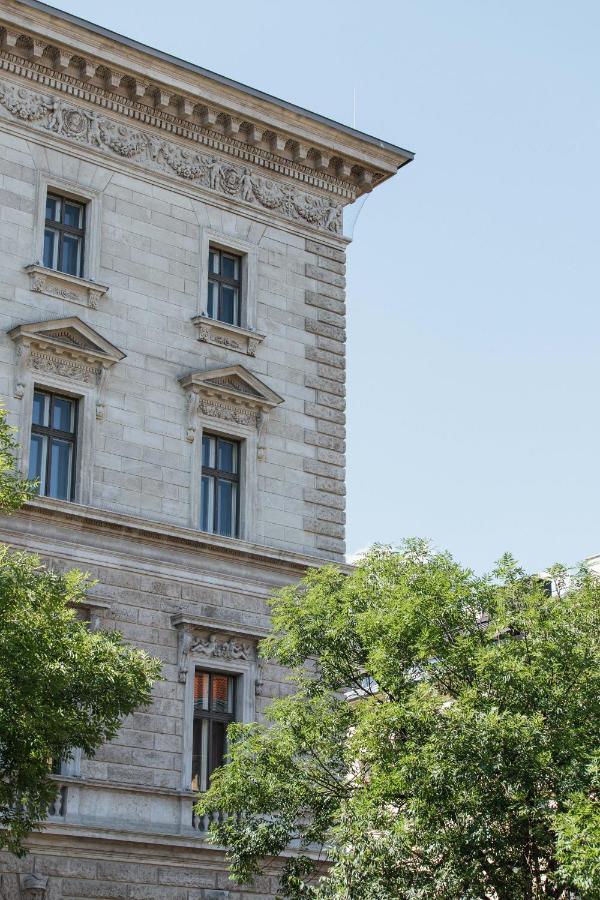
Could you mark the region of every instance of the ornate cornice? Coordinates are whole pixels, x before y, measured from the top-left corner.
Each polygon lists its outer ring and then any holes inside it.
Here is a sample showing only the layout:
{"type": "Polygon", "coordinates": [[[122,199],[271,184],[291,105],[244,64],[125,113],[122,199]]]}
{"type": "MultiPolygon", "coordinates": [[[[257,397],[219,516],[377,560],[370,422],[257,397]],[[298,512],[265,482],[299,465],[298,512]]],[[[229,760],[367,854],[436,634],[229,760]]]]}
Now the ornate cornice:
{"type": "Polygon", "coordinates": [[[178,142],[164,140],[148,130],[135,128],[83,106],[68,103],[56,95],[39,93],[12,81],[0,80],[0,105],[14,118],[32,127],[81,144],[157,172],[167,173],[188,183],[248,205],[260,208],[295,221],[300,221],[334,234],[341,233],[343,203],[333,198],[298,190],[291,186],[264,176],[247,166],[235,165],[222,156],[205,155],[178,142]]]}
{"type": "Polygon", "coordinates": [[[387,171],[333,148],[307,140],[305,136],[250,118],[198,95],[179,90],[122,67],[117,67],[99,57],[93,58],[79,49],[59,45],[31,32],[15,28],[10,22],[0,26],[0,68],[56,90],[118,112],[136,120],[189,139],[279,174],[339,195],[348,203],[386,178],[396,169],[387,171]]]}

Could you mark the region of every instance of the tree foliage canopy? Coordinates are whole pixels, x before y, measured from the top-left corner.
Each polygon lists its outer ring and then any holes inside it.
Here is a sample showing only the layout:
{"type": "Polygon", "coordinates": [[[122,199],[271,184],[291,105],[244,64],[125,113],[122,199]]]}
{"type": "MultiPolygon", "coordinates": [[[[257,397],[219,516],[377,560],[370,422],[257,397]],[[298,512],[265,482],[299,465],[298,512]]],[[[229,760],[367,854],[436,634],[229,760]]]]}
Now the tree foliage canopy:
{"type": "MultiPolygon", "coordinates": [[[[43,820],[56,795],[56,784],[51,777],[54,765],[78,747],[91,756],[101,743],[115,736],[122,718],[141,705],[149,703],[152,684],[161,670],[158,662],[142,652],[126,646],[117,632],[91,632],[86,624],[76,618],[73,606],[84,597],[90,580],[80,572],[56,573],[41,565],[37,557],[0,547],[0,827],[0,845],[21,855],[25,836],[43,820]]],[[[0,509],[6,513],[17,509],[33,492],[35,485],[20,478],[14,468],[14,441],[4,410],[0,409],[0,509]]]]}
{"type": "Polygon", "coordinates": [[[537,897],[599,897],[599,863],[589,864],[598,850],[597,756],[600,730],[600,584],[589,572],[581,571],[564,593],[565,572],[557,567],[553,572],[559,591],[549,596],[540,580],[528,576],[506,555],[492,577],[478,577],[444,553],[432,553],[423,541],[409,541],[397,552],[375,547],[348,576],[331,566],[309,573],[300,584],[285,589],[272,600],[274,632],[261,646],[264,656],[292,670],[292,693],[269,704],[267,724],[230,725],[230,757],[198,804],[202,812],[221,810],[230,815],[213,828],[213,839],[229,847],[233,877],[247,883],[274,857],[283,854],[282,895],[294,898],[347,898],[353,900],[412,898],[520,900],[537,897]],[[326,870],[318,863],[326,855],[331,864],[326,870]]]}

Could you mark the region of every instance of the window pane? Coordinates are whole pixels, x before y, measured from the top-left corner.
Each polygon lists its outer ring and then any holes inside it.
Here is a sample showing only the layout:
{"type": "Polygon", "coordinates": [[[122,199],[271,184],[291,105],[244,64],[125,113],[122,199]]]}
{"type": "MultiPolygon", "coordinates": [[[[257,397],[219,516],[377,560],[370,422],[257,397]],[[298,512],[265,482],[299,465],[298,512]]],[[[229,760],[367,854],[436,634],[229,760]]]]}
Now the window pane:
{"type": "Polygon", "coordinates": [[[44,240],[43,265],[49,268],[57,269],[58,234],[51,229],[46,228],[44,232],[44,240]]]}
{"type": "Polygon", "coordinates": [[[192,789],[199,791],[205,791],[208,787],[208,739],[209,723],[206,719],[196,718],[193,724],[192,786],[192,789]]]}
{"type": "Polygon", "coordinates": [[[71,442],[53,439],[51,444],[50,473],[50,482],[48,495],[55,498],[69,500],[71,495],[71,475],[73,446],[71,442]]]}
{"type": "Polygon", "coordinates": [[[80,275],[81,238],[66,234],[63,234],[61,269],[63,272],[74,275],[80,275]]]}
{"type": "Polygon", "coordinates": [[[223,765],[224,759],[226,752],[226,734],[227,724],[219,721],[214,721],[211,723],[212,727],[210,754],[210,762],[209,777],[215,769],[223,765]]]}
{"type": "Polygon", "coordinates": [[[217,504],[217,533],[224,536],[234,536],[236,531],[236,501],[237,495],[236,486],[233,482],[219,478],[217,490],[218,491],[217,504]]]}
{"type": "Polygon", "coordinates": [[[214,478],[207,476],[202,476],[201,485],[201,515],[200,528],[204,531],[213,532],[214,528],[214,478]]]}
{"type": "Polygon", "coordinates": [[[219,439],[218,444],[218,458],[217,467],[220,471],[235,473],[237,472],[237,444],[233,442],[219,439]]]}
{"type": "Polygon", "coordinates": [[[215,274],[219,274],[219,252],[211,249],[209,252],[209,272],[215,274]]]}
{"type": "Polygon", "coordinates": [[[32,416],[32,420],[33,424],[45,426],[49,426],[49,406],[50,396],[40,392],[34,392],[32,416]]]}
{"type": "Polygon", "coordinates": [[[208,285],[208,292],[207,313],[209,317],[216,319],[218,307],[218,297],[219,287],[218,283],[209,280],[208,285]]]}
{"type": "Polygon", "coordinates": [[[54,221],[60,221],[60,214],[61,202],[59,198],[48,195],[46,201],[46,219],[54,221]]]}
{"type": "Polygon", "coordinates": [[[215,468],[215,451],[216,439],[209,435],[203,434],[202,451],[202,463],[203,467],[211,468],[215,468]]]}
{"type": "Polygon", "coordinates": [[[82,228],[83,222],[82,223],[83,206],[68,201],[64,201],[64,217],[63,221],[65,225],[76,228],[82,228]]]}
{"type": "Polygon", "coordinates": [[[47,438],[43,436],[33,434],[31,437],[28,478],[33,479],[39,479],[38,493],[42,495],[46,493],[45,475],[46,471],[47,445],[47,438]]]}
{"type": "Polygon", "coordinates": [[[238,280],[239,276],[239,261],[237,257],[227,255],[223,254],[222,259],[222,275],[227,278],[238,280]]]}
{"type": "Polygon", "coordinates": [[[219,713],[233,713],[233,678],[226,675],[212,674],[211,693],[211,711],[219,713]]]}
{"type": "Polygon", "coordinates": [[[194,709],[209,710],[209,674],[207,673],[196,670],[194,684],[194,709]]]}
{"type": "Polygon", "coordinates": [[[52,424],[52,428],[60,431],[73,432],[74,428],[74,414],[75,406],[74,402],[69,399],[55,396],[53,404],[52,424]]]}
{"type": "Polygon", "coordinates": [[[231,324],[237,324],[238,290],[227,285],[223,284],[221,292],[221,299],[218,319],[222,321],[231,324]]]}

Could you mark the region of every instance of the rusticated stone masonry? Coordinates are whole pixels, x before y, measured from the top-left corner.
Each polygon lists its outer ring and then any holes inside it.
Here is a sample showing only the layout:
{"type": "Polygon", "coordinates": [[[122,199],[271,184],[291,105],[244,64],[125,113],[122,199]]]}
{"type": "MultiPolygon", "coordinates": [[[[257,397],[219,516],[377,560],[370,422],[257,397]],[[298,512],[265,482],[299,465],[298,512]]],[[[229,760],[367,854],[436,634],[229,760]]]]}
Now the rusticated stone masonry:
{"type": "Polygon", "coordinates": [[[345,254],[341,251],[307,238],[306,249],[314,258],[314,262],[306,262],[305,274],[311,285],[305,294],[305,302],[312,312],[305,319],[306,331],[314,336],[314,344],[305,346],[305,358],[312,363],[305,375],[305,386],[314,390],[314,399],[305,403],[305,413],[314,419],[314,429],[305,429],[304,442],[315,447],[315,456],[304,459],[304,471],[314,476],[314,487],[304,489],[304,500],[311,507],[312,515],[304,519],[304,529],[315,534],[316,548],[326,554],[338,555],[345,552],[345,340],[345,254]]]}

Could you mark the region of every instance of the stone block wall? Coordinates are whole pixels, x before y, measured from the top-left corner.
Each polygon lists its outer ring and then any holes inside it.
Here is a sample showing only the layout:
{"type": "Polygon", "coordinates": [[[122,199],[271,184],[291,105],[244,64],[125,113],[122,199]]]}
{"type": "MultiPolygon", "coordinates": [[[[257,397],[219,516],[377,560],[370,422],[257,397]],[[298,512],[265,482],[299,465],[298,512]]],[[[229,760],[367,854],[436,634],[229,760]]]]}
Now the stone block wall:
{"type": "Polygon", "coordinates": [[[18,325],[76,315],[127,355],[111,372],[106,389],[104,419],[96,424],[91,505],[147,519],[195,528],[190,511],[191,482],[200,477],[192,448],[186,440],[186,397],[177,380],[186,373],[241,363],[285,400],[269,416],[263,440],[265,451],[257,466],[257,501],[250,534],[255,543],[341,560],[344,550],[344,252],[287,230],[258,223],[244,215],[226,212],[179,192],[156,184],[2,132],[0,136],[0,261],[2,265],[0,327],[0,388],[18,422],[18,403],[12,396],[16,350],[6,332],[18,325]],[[100,234],[88,236],[98,244],[99,262],[96,280],[110,288],[94,309],[32,289],[25,267],[35,261],[33,239],[39,192],[36,185],[41,172],[49,183],[96,193],[100,234]],[[236,240],[257,250],[256,295],[247,299],[256,306],[256,331],[266,336],[253,357],[199,341],[192,319],[199,311],[200,280],[206,276],[206,262],[201,259],[202,234],[205,229],[236,246],[236,240]]]}

